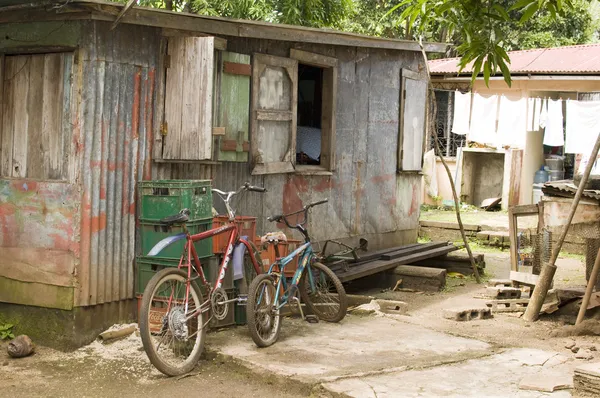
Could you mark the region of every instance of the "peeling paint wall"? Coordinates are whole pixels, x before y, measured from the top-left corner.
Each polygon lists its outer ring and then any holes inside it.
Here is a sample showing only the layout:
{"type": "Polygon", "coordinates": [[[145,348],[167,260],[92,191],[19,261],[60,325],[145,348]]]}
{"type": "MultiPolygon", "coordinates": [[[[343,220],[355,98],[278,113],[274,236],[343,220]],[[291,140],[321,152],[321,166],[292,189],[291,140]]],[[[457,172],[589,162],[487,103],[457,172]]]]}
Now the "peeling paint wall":
{"type": "MultiPolygon", "coordinates": [[[[184,178],[213,177],[215,187],[232,191],[246,181],[269,188],[266,194],[247,193],[237,204],[238,214],[258,216],[258,232],[264,233],[283,226],[275,226],[265,220],[269,215],[297,210],[304,205],[322,198],[329,198],[329,203],[313,209],[308,227],[314,240],[339,239],[362,236],[370,237],[377,241],[377,235],[390,233],[393,238],[374,243],[371,247],[397,245],[416,239],[421,198],[421,176],[417,174],[396,174],[400,88],[400,69],[405,68],[419,72],[424,67],[420,53],[317,45],[226,37],[229,51],[250,54],[257,52],[277,56],[287,57],[291,47],[338,58],[338,80],[336,130],[336,157],[335,170],[332,176],[323,176],[290,174],[251,176],[249,163],[224,162],[216,166],[163,164],[155,165],[154,178],[184,178]]],[[[218,201],[215,207],[220,211],[225,211],[218,201]]],[[[294,238],[299,238],[298,232],[292,232],[294,238]]]]}

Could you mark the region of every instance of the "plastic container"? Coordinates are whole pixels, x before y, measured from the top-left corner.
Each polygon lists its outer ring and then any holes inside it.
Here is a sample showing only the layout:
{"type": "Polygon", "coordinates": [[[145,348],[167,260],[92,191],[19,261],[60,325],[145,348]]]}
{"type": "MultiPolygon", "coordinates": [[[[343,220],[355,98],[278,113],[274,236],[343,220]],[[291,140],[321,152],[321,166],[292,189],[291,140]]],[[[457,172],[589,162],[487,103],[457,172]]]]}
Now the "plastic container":
{"type": "Polygon", "coordinates": [[[549,173],[550,178],[549,181],[557,181],[564,180],[564,176],[565,174],[564,170],[550,170],[549,173]]]}
{"type": "Polygon", "coordinates": [[[536,171],[534,178],[534,184],[542,184],[548,181],[549,179],[549,173],[543,168],[545,167],[541,167],[540,170],[536,171]]]}
{"type": "MultiPolygon", "coordinates": [[[[262,246],[259,239],[257,239],[255,244],[259,247],[261,258],[263,262],[263,271],[267,272],[272,264],[277,260],[275,250],[275,246],[272,244],[266,244],[262,246]]],[[[291,240],[289,238],[287,242],[278,242],[278,249],[280,257],[284,257],[286,256],[298,248],[304,242],[299,240],[291,240]]],[[[287,277],[291,277],[295,274],[298,264],[299,257],[295,257],[291,262],[285,265],[284,275],[287,277]]]]}
{"type": "MultiPolygon", "coordinates": [[[[157,222],[151,222],[141,221],[139,229],[141,245],[141,255],[146,256],[154,246],[163,239],[183,232],[183,227],[179,225],[174,225],[169,227],[157,222]]],[[[156,257],[166,259],[175,259],[179,261],[186,241],[182,239],[162,250],[156,257]]],[[[206,231],[212,228],[212,218],[185,223],[190,234],[195,234],[206,231]]],[[[208,238],[194,243],[199,258],[209,257],[213,255],[212,248],[213,243],[212,238],[208,238]]]]}
{"type": "Polygon", "coordinates": [[[542,189],[543,185],[544,184],[533,184],[533,188],[532,203],[535,204],[539,203],[540,202],[543,195],[542,189]]]}
{"type": "MultiPolygon", "coordinates": [[[[240,230],[240,236],[247,236],[249,242],[255,241],[256,237],[256,217],[242,216],[235,216],[235,222],[240,230]]],[[[220,253],[224,253],[227,247],[229,236],[229,232],[214,236],[212,249],[214,254],[220,253]]],[[[229,221],[228,216],[219,216],[213,218],[213,228],[215,228],[226,225],[229,221]]]]}
{"type": "Polygon", "coordinates": [[[190,210],[190,221],[194,221],[212,217],[212,210],[213,202],[212,197],[211,180],[159,180],[157,181],[140,181],[139,186],[140,208],[140,220],[145,221],[157,221],[163,218],[177,214],[183,209],[186,208],[190,210]]]}
{"type": "Polygon", "coordinates": [[[548,158],[544,161],[546,165],[550,171],[560,171],[564,170],[564,160],[561,158],[548,158]]]}

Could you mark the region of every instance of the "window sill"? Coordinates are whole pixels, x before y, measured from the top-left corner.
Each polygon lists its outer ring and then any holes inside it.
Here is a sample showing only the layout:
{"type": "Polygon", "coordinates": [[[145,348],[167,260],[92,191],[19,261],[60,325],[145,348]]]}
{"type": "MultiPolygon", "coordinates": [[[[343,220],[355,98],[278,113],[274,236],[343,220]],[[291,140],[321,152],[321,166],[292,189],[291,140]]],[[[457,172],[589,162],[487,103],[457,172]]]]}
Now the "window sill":
{"type": "Polygon", "coordinates": [[[326,169],[322,167],[318,166],[296,166],[296,168],[293,174],[302,175],[325,176],[332,176],[333,172],[329,171],[326,169]]]}
{"type": "Polygon", "coordinates": [[[410,174],[423,175],[423,174],[422,170],[405,170],[397,170],[397,174],[410,174]]]}

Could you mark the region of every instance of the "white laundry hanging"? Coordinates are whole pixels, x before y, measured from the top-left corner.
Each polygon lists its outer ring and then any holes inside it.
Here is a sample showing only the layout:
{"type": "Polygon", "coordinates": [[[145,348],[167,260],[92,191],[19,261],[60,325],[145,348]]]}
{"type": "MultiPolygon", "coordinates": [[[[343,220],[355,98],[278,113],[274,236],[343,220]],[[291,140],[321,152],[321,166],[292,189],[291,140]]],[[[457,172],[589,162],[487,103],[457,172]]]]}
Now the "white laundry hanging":
{"type": "Polygon", "coordinates": [[[588,155],[594,145],[600,130],[600,101],[567,101],[567,115],[566,132],[565,153],[579,153],[588,155]]]}
{"type": "Polygon", "coordinates": [[[469,131],[469,124],[471,108],[471,92],[464,94],[458,91],[455,91],[454,101],[453,122],[451,132],[458,135],[466,135],[469,131]]]}
{"type": "Polygon", "coordinates": [[[540,128],[540,115],[541,111],[542,99],[538,98],[529,98],[527,108],[527,124],[526,131],[538,131],[540,128]]]}
{"type": "Polygon", "coordinates": [[[503,96],[500,99],[500,103],[498,117],[498,129],[497,134],[501,146],[509,146],[515,148],[524,148],[526,140],[526,107],[527,103],[524,98],[513,100],[503,96]]]}
{"type": "Polygon", "coordinates": [[[543,144],[549,146],[561,146],[565,145],[563,123],[562,100],[548,100],[547,110],[547,114],[545,122],[545,127],[543,144]]]}
{"type": "Polygon", "coordinates": [[[487,98],[486,98],[476,93],[473,98],[473,103],[469,133],[467,137],[469,141],[473,141],[482,144],[489,144],[497,146],[496,122],[498,98],[495,94],[487,98]]]}

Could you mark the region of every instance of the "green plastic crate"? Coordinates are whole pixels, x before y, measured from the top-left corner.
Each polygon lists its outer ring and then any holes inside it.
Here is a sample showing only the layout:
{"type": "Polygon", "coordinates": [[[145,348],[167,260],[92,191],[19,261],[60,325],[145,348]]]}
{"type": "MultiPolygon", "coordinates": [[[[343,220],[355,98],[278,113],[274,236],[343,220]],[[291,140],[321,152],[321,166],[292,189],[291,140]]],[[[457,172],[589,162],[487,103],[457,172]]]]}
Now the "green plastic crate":
{"type": "MultiPolygon", "coordinates": [[[[166,226],[158,222],[141,221],[139,229],[141,245],[141,255],[146,256],[155,245],[163,239],[178,234],[183,233],[183,227],[179,225],[166,226]]],[[[166,259],[180,259],[185,245],[185,239],[182,239],[162,250],[156,257],[166,259]]],[[[212,218],[185,223],[190,234],[195,234],[206,231],[212,228],[212,218]]],[[[194,243],[199,258],[205,258],[213,255],[212,248],[212,238],[208,238],[194,243]]]]}
{"type": "Polygon", "coordinates": [[[136,259],[137,272],[136,293],[139,294],[143,294],[145,288],[152,277],[158,272],[167,267],[177,267],[180,261],[176,260],[168,260],[151,257],[146,257],[138,256],[136,259]]]}
{"type": "Polygon", "coordinates": [[[139,182],[140,211],[139,214],[141,221],[157,221],[163,218],[177,214],[183,209],[186,208],[190,210],[190,220],[193,221],[212,217],[212,209],[213,205],[211,185],[211,180],[158,180],[156,181],[143,181],[139,182]]]}

